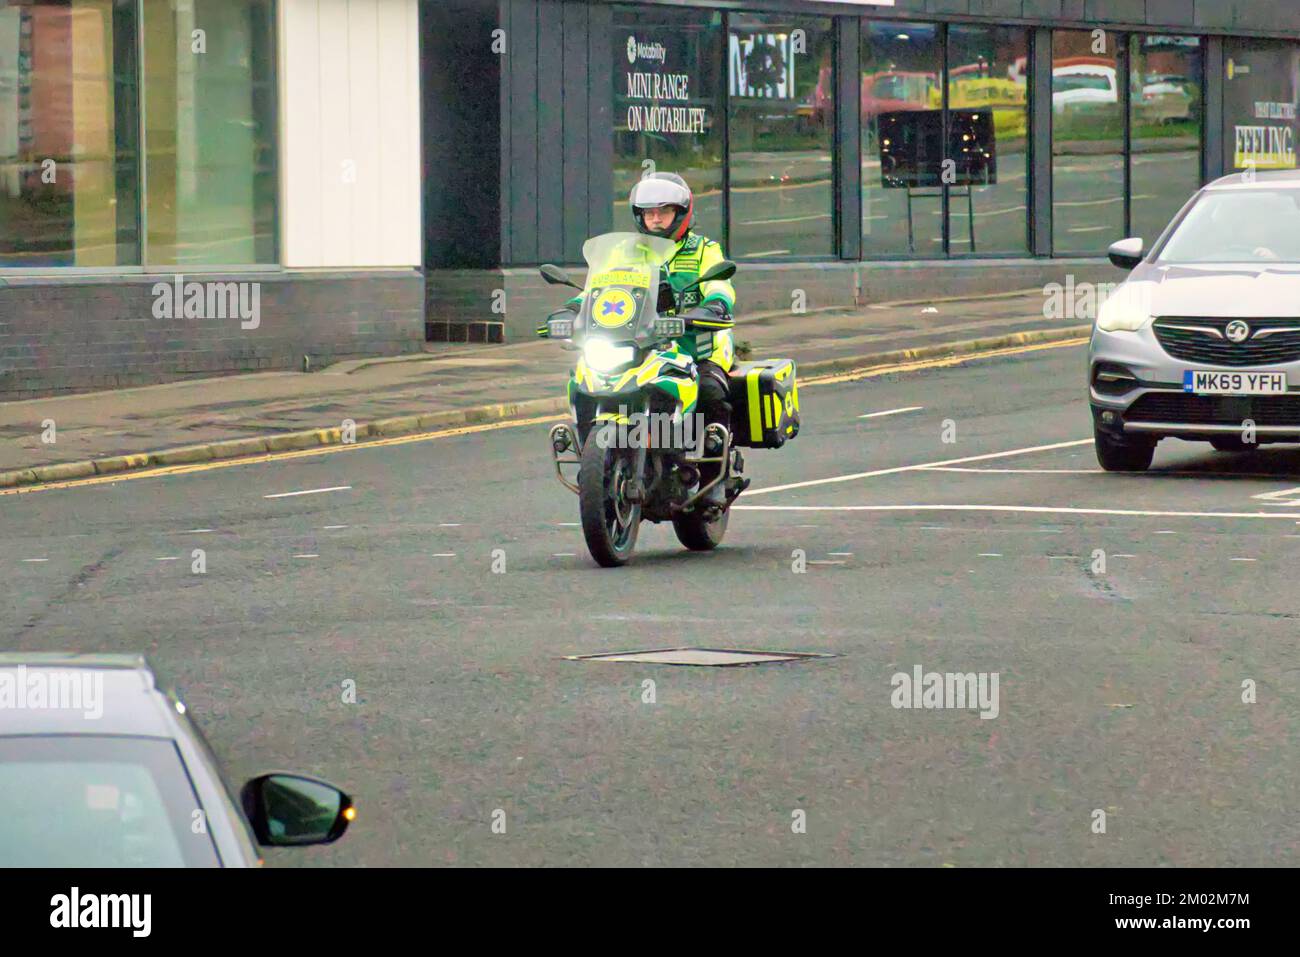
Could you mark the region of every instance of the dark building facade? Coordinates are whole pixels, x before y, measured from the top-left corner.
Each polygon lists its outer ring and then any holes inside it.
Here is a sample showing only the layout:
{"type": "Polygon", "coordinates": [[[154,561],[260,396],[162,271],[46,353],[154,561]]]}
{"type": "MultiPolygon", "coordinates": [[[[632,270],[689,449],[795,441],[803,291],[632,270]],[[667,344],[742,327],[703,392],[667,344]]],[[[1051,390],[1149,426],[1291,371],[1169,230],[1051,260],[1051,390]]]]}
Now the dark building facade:
{"type": "Polygon", "coordinates": [[[0,9],[0,399],[256,370],[318,367],[338,358],[417,351],[425,341],[519,342],[558,298],[535,273],[543,261],[580,267],[586,237],[631,225],[624,199],[649,169],[682,172],[697,190],[697,226],[738,262],[739,313],[998,292],[1079,277],[1116,279],[1103,256],[1108,243],[1132,234],[1152,239],[1198,185],[1227,171],[1295,167],[1300,75],[1300,5],[1293,0],[897,0],[892,4],[811,0],[353,0],[336,6],[301,0],[34,0],[0,9]]]}
{"type": "Polygon", "coordinates": [[[428,55],[430,30],[467,49],[447,53],[500,87],[495,102],[460,103],[426,95],[426,140],[440,129],[477,129],[474,156],[440,157],[438,174],[426,177],[426,210],[472,195],[475,235],[457,247],[452,217],[426,216],[427,321],[432,339],[517,339],[555,298],[530,268],[541,262],[580,264],[584,237],[629,225],[624,197],[648,168],[681,171],[697,190],[697,228],[720,241],[738,264],[741,310],[783,309],[798,296],[807,308],[1034,287],[1068,271],[1116,278],[1103,259],[1107,244],[1134,233],[1153,240],[1198,185],[1227,171],[1294,167],[1300,56],[1300,4],[1262,0],[898,0],[892,5],[781,0],[616,3],[579,0],[454,0],[426,19],[425,71],[441,69],[428,55]],[[453,23],[502,32],[498,49],[449,28],[453,23]],[[500,130],[494,143],[483,138],[484,121],[500,130]]]}

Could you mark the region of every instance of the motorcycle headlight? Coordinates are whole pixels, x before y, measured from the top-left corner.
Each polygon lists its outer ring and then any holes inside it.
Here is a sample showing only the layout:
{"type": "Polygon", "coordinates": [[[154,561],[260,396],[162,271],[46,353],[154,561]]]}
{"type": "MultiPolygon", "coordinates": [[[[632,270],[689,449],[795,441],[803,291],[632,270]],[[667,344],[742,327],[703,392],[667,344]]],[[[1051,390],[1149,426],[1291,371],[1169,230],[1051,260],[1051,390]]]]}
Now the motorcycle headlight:
{"type": "Polygon", "coordinates": [[[1151,321],[1150,310],[1145,303],[1138,301],[1142,297],[1131,294],[1119,294],[1106,299],[1098,309],[1096,325],[1100,330],[1109,332],[1122,331],[1137,331],[1151,321]]]}
{"type": "Polygon", "coordinates": [[[589,367],[598,372],[609,373],[633,361],[635,357],[635,348],[630,345],[614,345],[605,340],[593,339],[584,344],[583,349],[584,360],[589,367]]]}

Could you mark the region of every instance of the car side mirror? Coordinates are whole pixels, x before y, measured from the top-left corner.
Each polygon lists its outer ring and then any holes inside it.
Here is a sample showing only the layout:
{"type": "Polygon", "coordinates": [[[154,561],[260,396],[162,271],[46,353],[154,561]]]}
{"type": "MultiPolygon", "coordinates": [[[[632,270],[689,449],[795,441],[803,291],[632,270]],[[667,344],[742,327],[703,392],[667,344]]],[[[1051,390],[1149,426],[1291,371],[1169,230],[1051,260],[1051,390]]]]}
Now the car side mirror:
{"type": "Polygon", "coordinates": [[[242,806],[259,844],[266,846],[298,846],[331,843],[340,838],[356,815],[352,799],[341,790],[325,781],[294,773],[276,772],[253,778],[244,785],[240,794],[242,806]]]}
{"type": "Polygon", "coordinates": [[[1112,264],[1123,269],[1130,270],[1134,268],[1142,261],[1144,254],[1144,242],[1139,236],[1118,241],[1109,246],[1108,257],[1112,264]]]}
{"type": "Polygon", "coordinates": [[[563,270],[556,266],[551,264],[544,264],[539,269],[540,274],[547,283],[554,285],[564,285],[581,290],[583,288],[572,281],[563,270]]]}

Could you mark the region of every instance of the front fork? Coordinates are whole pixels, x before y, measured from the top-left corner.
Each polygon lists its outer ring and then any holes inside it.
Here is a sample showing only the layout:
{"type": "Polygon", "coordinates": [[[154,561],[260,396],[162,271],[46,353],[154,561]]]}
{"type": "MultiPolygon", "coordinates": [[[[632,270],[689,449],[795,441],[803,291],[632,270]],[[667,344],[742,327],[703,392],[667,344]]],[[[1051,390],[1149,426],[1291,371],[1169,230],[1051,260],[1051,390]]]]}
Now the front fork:
{"type": "MultiPolygon", "coordinates": [[[[720,464],[718,475],[711,481],[701,487],[685,501],[671,506],[673,512],[688,511],[715,486],[731,477],[731,436],[729,430],[719,423],[711,423],[705,428],[703,448],[708,449],[711,435],[720,449],[719,455],[682,456],[687,465],[720,464]]],[[[563,475],[562,465],[581,465],[581,452],[576,431],[570,423],[558,423],[550,429],[551,451],[557,478],[569,490],[578,495],[579,487],[563,475]],[[566,453],[573,453],[573,457],[565,458],[566,453]]],[[[645,463],[648,450],[643,446],[637,449],[637,458],[633,475],[637,476],[638,486],[645,469],[645,463]]]]}

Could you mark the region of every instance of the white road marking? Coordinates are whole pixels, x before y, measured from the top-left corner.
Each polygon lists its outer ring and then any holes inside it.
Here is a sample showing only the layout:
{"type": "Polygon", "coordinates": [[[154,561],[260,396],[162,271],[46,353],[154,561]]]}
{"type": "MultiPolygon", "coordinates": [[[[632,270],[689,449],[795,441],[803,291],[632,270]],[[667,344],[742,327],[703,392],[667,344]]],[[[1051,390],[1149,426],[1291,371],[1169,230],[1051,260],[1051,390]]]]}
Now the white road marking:
{"type": "Polygon", "coordinates": [[[179,556],[170,556],[168,557],[157,557],[153,560],[158,561],[175,561],[179,560],[179,556]]]}
{"type": "Polygon", "coordinates": [[[214,529],[210,528],[199,528],[197,529],[193,529],[182,532],[186,534],[193,533],[209,533],[215,531],[214,529]]]}
{"type": "Polygon", "coordinates": [[[1176,531],[1170,530],[1157,530],[1152,534],[1165,535],[1171,535],[1176,534],[1176,531]]]}
{"type": "Polygon", "coordinates": [[[42,563],[47,562],[50,560],[47,558],[29,558],[20,560],[24,563],[42,563]]]}
{"type": "Polygon", "coordinates": [[[969,462],[995,459],[1077,446],[1092,443],[1093,438],[1077,440],[1023,448],[927,463],[876,470],[770,487],[749,490],[746,494],[750,497],[793,489],[850,481],[865,478],[923,470],[937,466],[957,465],[969,462]]]}
{"type": "Polygon", "coordinates": [[[979,553],[978,557],[1003,557],[1001,553],[979,553]]]}
{"type": "Polygon", "coordinates": [[[264,499],[274,499],[317,494],[346,490],[351,490],[353,486],[338,486],[325,488],[306,490],[264,495],[264,499]]]}
{"type": "Polygon", "coordinates": [[[328,525],[323,527],[322,526],[322,530],[336,530],[345,529],[351,527],[348,525],[328,525]]]}
{"type": "Polygon", "coordinates": [[[291,557],[297,559],[312,559],[320,557],[315,553],[308,553],[304,554],[297,554],[291,557]]]}
{"type": "Polygon", "coordinates": [[[1110,556],[1116,558],[1131,558],[1137,556],[1134,554],[1121,553],[1110,556]]]}
{"type": "Polygon", "coordinates": [[[924,407],[905,407],[895,409],[859,415],[858,418],[865,419],[887,416],[909,412],[923,410],[924,407]]]}
{"type": "Polygon", "coordinates": [[[1041,514],[1079,514],[1154,517],[1182,517],[1268,519],[1297,518],[1297,513],[1160,511],[1042,506],[981,505],[962,504],[944,505],[902,504],[894,505],[803,506],[732,505],[732,509],[766,511],[818,512],[859,511],[936,511],[1017,512],[1041,514]]]}
{"type": "Polygon", "coordinates": [[[434,553],[431,557],[447,558],[452,557],[456,557],[454,553],[434,553]]]}
{"type": "Polygon", "coordinates": [[[1105,471],[1101,469],[999,469],[948,467],[931,466],[921,469],[927,471],[934,471],[964,473],[991,474],[1097,474],[1105,471]]]}
{"type": "Polygon", "coordinates": [[[1300,504],[1293,501],[1287,501],[1288,498],[1300,492],[1300,487],[1296,487],[1272,492],[1257,494],[1251,497],[1269,503],[1274,503],[1286,505],[1293,505],[1300,504]]]}
{"type": "Polygon", "coordinates": [[[932,526],[928,525],[926,526],[920,526],[920,530],[945,530],[948,528],[945,526],[932,526]]]}
{"type": "Polygon", "coordinates": [[[551,557],[575,557],[576,553],[553,553],[551,557]]]}
{"type": "Polygon", "coordinates": [[[1254,558],[1235,557],[1228,560],[1238,562],[1255,562],[1258,560],[1254,558]]]}
{"type": "Polygon", "coordinates": [[[461,527],[461,523],[440,523],[439,527],[461,527]]]}
{"type": "Polygon", "coordinates": [[[842,565],[847,564],[843,561],[816,560],[807,562],[807,564],[814,565],[842,565]]]}
{"type": "Polygon", "coordinates": [[[848,552],[831,552],[827,555],[834,557],[852,557],[854,553],[848,552]]]}
{"type": "Polygon", "coordinates": [[[575,522],[562,522],[557,524],[561,527],[579,527],[581,523],[575,522]]]}

